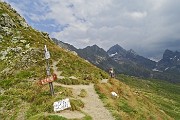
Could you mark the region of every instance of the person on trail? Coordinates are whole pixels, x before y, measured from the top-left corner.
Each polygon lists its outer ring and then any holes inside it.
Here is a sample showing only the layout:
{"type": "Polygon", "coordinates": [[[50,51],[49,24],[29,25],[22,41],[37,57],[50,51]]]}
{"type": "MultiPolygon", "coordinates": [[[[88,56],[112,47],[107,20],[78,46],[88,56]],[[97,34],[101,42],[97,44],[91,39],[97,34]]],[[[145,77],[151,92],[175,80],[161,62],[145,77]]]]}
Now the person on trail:
{"type": "Polygon", "coordinates": [[[110,73],[110,77],[112,78],[116,77],[115,76],[113,68],[110,68],[109,73],[110,73]]]}

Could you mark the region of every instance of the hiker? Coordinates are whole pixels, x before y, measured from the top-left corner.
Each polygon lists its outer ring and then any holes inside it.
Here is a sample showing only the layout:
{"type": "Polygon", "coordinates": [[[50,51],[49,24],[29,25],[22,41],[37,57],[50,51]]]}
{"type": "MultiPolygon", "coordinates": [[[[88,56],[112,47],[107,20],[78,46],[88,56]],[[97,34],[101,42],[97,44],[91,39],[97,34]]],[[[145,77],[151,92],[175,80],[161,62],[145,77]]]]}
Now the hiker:
{"type": "Polygon", "coordinates": [[[109,73],[110,73],[110,77],[112,78],[116,77],[115,76],[113,68],[110,68],[109,73]]]}

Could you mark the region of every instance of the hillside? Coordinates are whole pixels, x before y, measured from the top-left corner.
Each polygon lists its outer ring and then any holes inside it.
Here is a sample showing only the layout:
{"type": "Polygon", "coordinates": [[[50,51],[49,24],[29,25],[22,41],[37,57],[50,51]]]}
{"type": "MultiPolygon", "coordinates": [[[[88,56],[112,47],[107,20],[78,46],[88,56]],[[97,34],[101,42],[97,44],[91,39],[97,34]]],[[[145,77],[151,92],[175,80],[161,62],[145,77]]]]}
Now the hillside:
{"type": "Polygon", "coordinates": [[[130,77],[123,75],[119,75],[118,78],[124,83],[133,89],[134,89],[135,93],[139,95],[142,94],[146,97],[146,99],[152,100],[153,104],[159,108],[161,109],[161,111],[167,114],[173,118],[173,119],[178,120],[180,119],[180,102],[179,104],[180,96],[180,85],[178,84],[174,84],[160,80],[149,79],[147,80],[141,79],[134,77],[130,77]]]}
{"type": "MultiPolygon", "coordinates": [[[[157,104],[162,101],[163,94],[153,94],[154,90],[155,89],[150,89],[151,95],[156,96],[156,99],[151,99],[144,93],[129,84],[129,86],[122,82],[130,79],[132,77],[120,76],[120,81],[115,79],[108,79],[108,74],[79,57],[70,51],[65,50],[56,45],[49,37],[47,33],[38,31],[29,26],[23,18],[13,9],[7,4],[0,2],[0,28],[1,32],[0,37],[0,108],[0,119],[3,120],[68,120],[66,119],[75,120],[95,120],[126,119],[135,119],[139,120],[144,119],[150,119],[161,120],[165,119],[170,120],[175,119],[179,119],[179,103],[176,102],[179,100],[179,93],[175,94],[171,92],[172,96],[166,98],[167,104],[161,106],[157,104]],[[39,85],[39,80],[43,79],[46,75],[46,62],[44,56],[44,45],[47,45],[51,55],[50,62],[51,73],[57,73],[58,80],[52,83],[54,84],[55,95],[51,97],[48,84],[44,85],[39,85]],[[71,108],[62,112],[55,113],[53,110],[53,103],[65,98],[70,98],[71,108]],[[112,98],[111,94],[112,90],[118,93],[119,98],[112,98]],[[178,107],[170,107],[172,105],[178,107]],[[170,98],[175,96],[175,98],[170,98]],[[156,100],[157,103],[153,101],[156,100]]],[[[169,84],[164,83],[164,86],[174,87],[169,84]]],[[[175,91],[179,90],[178,86],[175,86],[175,91]]],[[[158,92],[159,88],[155,90],[158,92]]]]}
{"type": "MultiPolygon", "coordinates": [[[[51,66],[56,60],[58,68],[62,73],[61,75],[65,77],[61,81],[65,81],[66,83],[81,84],[85,84],[94,83],[103,78],[107,78],[107,74],[103,71],[96,67],[90,64],[77,56],[60,48],[49,38],[47,33],[40,32],[36,30],[29,26],[21,16],[13,9],[7,4],[0,2],[0,28],[1,32],[0,39],[0,91],[1,94],[0,99],[0,118],[5,119],[17,119],[19,115],[22,111],[22,116],[26,118],[31,118],[31,117],[44,112],[53,112],[52,106],[54,101],[67,97],[68,92],[66,88],[60,87],[55,87],[55,93],[58,93],[60,91],[64,93],[62,95],[58,95],[51,97],[49,93],[49,89],[48,85],[42,86],[38,85],[39,80],[46,76],[46,62],[44,56],[44,45],[47,45],[51,55],[50,64],[51,66]],[[70,76],[76,77],[79,80],[73,80],[70,76]]],[[[53,69],[51,67],[51,73],[53,73],[53,69]]]]}

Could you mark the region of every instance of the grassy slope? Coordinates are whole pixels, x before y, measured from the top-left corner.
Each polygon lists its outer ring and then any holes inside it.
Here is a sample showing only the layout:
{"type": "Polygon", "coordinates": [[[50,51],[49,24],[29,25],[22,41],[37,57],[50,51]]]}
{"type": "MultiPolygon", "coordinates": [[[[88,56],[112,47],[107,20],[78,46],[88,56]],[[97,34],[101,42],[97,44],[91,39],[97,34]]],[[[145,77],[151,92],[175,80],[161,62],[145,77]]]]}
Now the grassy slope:
{"type": "Polygon", "coordinates": [[[96,86],[96,90],[102,100],[107,108],[111,111],[111,113],[115,116],[116,120],[127,120],[125,119],[132,120],[130,119],[139,120],[170,120],[173,119],[158,106],[155,104],[153,100],[146,96],[147,95],[141,92],[142,91],[138,91],[134,88],[133,90],[133,87],[131,88],[127,85],[120,81],[115,79],[111,79],[107,82],[109,83],[101,84],[97,84],[96,86]],[[119,96],[118,98],[112,98],[110,94],[111,91],[115,91],[119,96]]]}
{"type": "MultiPolygon", "coordinates": [[[[5,36],[5,32],[1,33],[4,41],[0,43],[0,52],[5,51],[9,48],[16,48],[20,47],[22,50],[16,51],[10,50],[6,56],[6,60],[0,60],[0,95],[0,119],[44,119],[44,113],[53,113],[53,107],[52,109],[53,102],[67,97],[72,97],[72,91],[66,88],[60,87],[55,87],[55,91],[56,95],[51,97],[49,93],[49,86],[47,85],[41,86],[37,84],[38,80],[46,76],[45,68],[44,51],[44,45],[47,45],[51,55],[50,64],[54,61],[59,61],[58,68],[62,71],[64,76],[74,76],[78,78],[78,83],[82,83],[83,81],[86,83],[92,82],[96,82],[101,79],[107,77],[107,74],[101,70],[86,62],[82,59],[62,49],[57,46],[47,37],[40,32],[35,30],[31,27],[25,28],[19,25],[19,20],[21,18],[15,11],[9,8],[9,6],[3,3],[0,3],[0,13],[7,13],[17,26],[11,29],[12,35],[5,36]],[[15,43],[12,42],[13,37],[17,37],[20,36],[20,39],[15,43]],[[24,47],[29,44],[30,48],[24,47]],[[25,40],[25,42],[20,42],[20,40],[25,40]]],[[[80,101],[75,99],[71,100],[73,108],[71,109],[77,110],[80,105],[80,101]]],[[[57,116],[54,117],[50,116],[45,119],[57,119],[57,116]]]]}
{"type": "Polygon", "coordinates": [[[170,116],[176,120],[179,120],[180,118],[180,102],[179,104],[180,98],[180,85],[176,84],[172,84],[164,81],[150,80],[145,80],[134,77],[129,77],[122,75],[119,76],[120,81],[121,81],[128,85],[139,93],[143,94],[145,96],[150,100],[154,102],[152,103],[157,106],[159,106],[157,107],[166,113],[166,114],[170,116]]]}

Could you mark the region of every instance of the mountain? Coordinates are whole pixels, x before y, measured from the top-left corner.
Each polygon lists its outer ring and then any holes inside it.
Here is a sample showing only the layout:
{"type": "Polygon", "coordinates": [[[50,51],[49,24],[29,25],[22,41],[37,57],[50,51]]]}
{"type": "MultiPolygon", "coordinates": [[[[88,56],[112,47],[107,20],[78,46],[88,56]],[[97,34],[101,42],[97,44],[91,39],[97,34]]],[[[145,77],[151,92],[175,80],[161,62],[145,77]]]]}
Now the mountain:
{"type": "MultiPolygon", "coordinates": [[[[116,66],[118,68],[120,67],[120,65],[109,57],[109,56],[105,50],[97,46],[98,45],[89,46],[83,49],[78,49],[71,45],[67,43],[65,43],[54,38],[52,38],[53,41],[62,48],[67,49],[65,50],[71,51],[76,53],[82,58],[86,60],[100,68],[106,71],[107,73],[109,69],[110,68],[116,66]]],[[[119,73],[123,71],[121,69],[116,69],[116,73],[117,72],[119,73]]]]}
{"type": "Polygon", "coordinates": [[[74,47],[74,46],[67,43],[65,43],[61,41],[56,39],[57,38],[52,38],[52,39],[57,45],[66,50],[77,52],[77,48],[74,47]]]}
{"type": "MultiPolygon", "coordinates": [[[[85,48],[81,49],[78,49],[71,45],[67,43],[63,43],[62,41],[59,41],[59,46],[66,49],[71,51],[75,51],[80,57],[87,60],[98,67],[108,72],[109,68],[113,67],[115,70],[116,74],[125,74],[127,75],[140,77],[147,78],[153,78],[166,80],[172,82],[179,82],[180,77],[179,72],[179,53],[178,51],[174,52],[167,50],[165,51],[162,59],[158,62],[153,61],[137,54],[134,50],[130,49],[131,50],[126,50],[119,45],[117,44],[111,47],[107,52],[103,49],[97,46],[98,45],[89,46],[85,48]]],[[[59,40],[55,40],[56,43],[59,40]]]]}
{"type": "Polygon", "coordinates": [[[176,51],[173,52],[173,51],[167,49],[163,54],[163,58],[159,61],[157,62],[156,66],[153,70],[154,72],[153,76],[154,78],[165,79],[172,82],[180,82],[179,79],[180,81],[180,52],[176,51]]]}
{"type": "MultiPolygon", "coordinates": [[[[87,60],[93,64],[104,70],[108,72],[109,68],[116,66],[116,68],[120,68],[120,65],[110,58],[106,51],[105,50],[101,48],[96,45],[92,45],[94,46],[89,46],[83,49],[78,49],[77,53],[78,53],[79,56],[87,60]]],[[[122,72],[121,69],[117,69],[116,71],[118,72],[122,72]]]]}
{"type": "Polygon", "coordinates": [[[163,57],[157,64],[157,68],[162,71],[167,71],[169,69],[175,69],[180,72],[180,68],[179,70],[180,66],[180,52],[176,51],[174,52],[167,49],[167,51],[166,49],[163,55],[163,57]]]}
{"type": "Polygon", "coordinates": [[[136,52],[131,49],[128,51],[127,51],[120,46],[118,45],[114,45],[116,46],[111,47],[107,52],[110,57],[120,64],[127,63],[133,64],[138,66],[143,66],[145,68],[151,69],[155,67],[156,63],[156,62],[153,61],[143,57],[143,56],[138,55],[136,52]]]}
{"type": "MultiPolygon", "coordinates": [[[[116,74],[120,74],[121,73],[129,75],[137,76],[142,77],[150,77],[151,75],[151,69],[156,65],[155,62],[152,61],[136,54],[132,49],[128,51],[127,51],[120,46],[118,45],[116,45],[110,48],[107,52],[103,49],[97,46],[98,45],[89,46],[85,48],[81,49],[77,49],[66,43],[59,41],[59,46],[61,46],[61,47],[69,50],[74,51],[81,57],[87,60],[98,67],[108,72],[108,71],[111,67],[115,69],[116,74]]],[[[57,40],[54,41],[57,42],[57,40]]]]}

